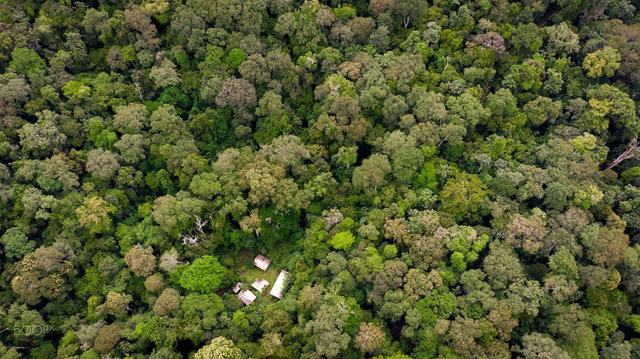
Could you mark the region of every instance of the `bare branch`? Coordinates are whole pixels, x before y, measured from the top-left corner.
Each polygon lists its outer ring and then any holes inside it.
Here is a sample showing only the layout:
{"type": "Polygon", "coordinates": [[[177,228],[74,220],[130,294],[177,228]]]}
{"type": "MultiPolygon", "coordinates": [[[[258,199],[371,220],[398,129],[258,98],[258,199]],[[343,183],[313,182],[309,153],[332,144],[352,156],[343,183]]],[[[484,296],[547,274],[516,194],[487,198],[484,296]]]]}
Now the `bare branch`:
{"type": "Polygon", "coordinates": [[[194,245],[198,244],[199,240],[199,239],[196,235],[190,234],[186,235],[182,235],[181,238],[183,244],[194,245]]]}
{"type": "Polygon", "coordinates": [[[611,169],[613,168],[625,160],[629,159],[636,158],[640,155],[638,148],[639,144],[636,138],[634,138],[629,143],[626,150],[613,161],[606,169],[611,169]]]}
{"type": "Polygon", "coordinates": [[[196,222],[195,222],[198,232],[201,232],[199,233],[204,234],[204,225],[205,227],[208,222],[209,221],[202,221],[202,219],[197,215],[195,215],[196,219],[196,222]]]}

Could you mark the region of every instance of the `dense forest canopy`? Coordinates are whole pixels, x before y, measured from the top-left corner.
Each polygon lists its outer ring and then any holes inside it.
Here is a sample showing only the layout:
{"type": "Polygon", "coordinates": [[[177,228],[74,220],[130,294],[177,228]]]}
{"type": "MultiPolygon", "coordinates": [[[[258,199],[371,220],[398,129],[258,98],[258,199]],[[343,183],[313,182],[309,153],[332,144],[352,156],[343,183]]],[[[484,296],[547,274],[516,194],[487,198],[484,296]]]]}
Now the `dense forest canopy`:
{"type": "Polygon", "coordinates": [[[185,358],[208,359],[273,358],[421,358],[628,359],[640,357],[640,123],[640,17],[638,0],[343,0],[93,0],[0,0],[0,358],[185,358]],[[255,301],[245,306],[231,288],[260,278],[271,283],[284,278],[282,299],[251,288],[255,301]],[[268,270],[256,268],[252,262],[258,253],[272,260],[268,270]]]}

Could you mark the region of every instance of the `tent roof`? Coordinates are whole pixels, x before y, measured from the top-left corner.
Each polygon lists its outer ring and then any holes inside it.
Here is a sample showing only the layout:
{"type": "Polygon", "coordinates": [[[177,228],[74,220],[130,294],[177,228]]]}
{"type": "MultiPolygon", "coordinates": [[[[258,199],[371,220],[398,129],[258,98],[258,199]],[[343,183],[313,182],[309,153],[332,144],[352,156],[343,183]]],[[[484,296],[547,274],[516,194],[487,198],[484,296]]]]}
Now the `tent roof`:
{"type": "Polygon", "coordinates": [[[246,305],[250,305],[256,298],[256,297],[252,292],[248,290],[244,290],[238,294],[238,298],[246,305]]]}
{"type": "Polygon", "coordinates": [[[281,299],[284,291],[285,283],[289,276],[289,273],[283,270],[279,274],[269,294],[279,299],[281,299]]]}
{"type": "Polygon", "coordinates": [[[262,255],[257,255],[254,260],[254,265],[264,271],[266,271],[269,266],[271,262],[271,260],[266,257],[262,255]]]}

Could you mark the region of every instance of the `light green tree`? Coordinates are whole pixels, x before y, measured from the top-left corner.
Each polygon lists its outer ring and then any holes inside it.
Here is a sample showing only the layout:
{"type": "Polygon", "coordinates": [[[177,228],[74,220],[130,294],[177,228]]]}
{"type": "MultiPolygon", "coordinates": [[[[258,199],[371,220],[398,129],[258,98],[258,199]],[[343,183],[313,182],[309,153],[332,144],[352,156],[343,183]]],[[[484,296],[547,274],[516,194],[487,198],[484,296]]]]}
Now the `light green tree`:
{"type": "Polygon", "coordinates": [[[195,354],[194,359],[241,359],[243,355],[242,351],[236,347],[233,341],[227,339],[223,337],[216,337],[208,344],[198,350],[195,354]]]}
{"type": "Polygon", "coordinates": [[[227,275],[228,271],[225,267],[221,265],[215,257],[208,255],[206,255],[197,259],[181,271],[178,281],[181,286],[187,290],[202,293],[213,293],[221,286],[227,275]]]}
{"type": "Polygon", "coordinates": [[[595,78],[603,76],[608,77],[612,77],[621,64],[621,56],[617,49],[607,46],[603,48],[588,54],[583,61],[583,67],[587,72],[587,76],[595,78]]]}
{"type": "Polygon", "coordinates": [[[342,231],[335,234],[330,241],[331,246],[336,249],[345,250],[351,247],[354,243],[355,239],[352,233],[348,231],[342,231]]]}

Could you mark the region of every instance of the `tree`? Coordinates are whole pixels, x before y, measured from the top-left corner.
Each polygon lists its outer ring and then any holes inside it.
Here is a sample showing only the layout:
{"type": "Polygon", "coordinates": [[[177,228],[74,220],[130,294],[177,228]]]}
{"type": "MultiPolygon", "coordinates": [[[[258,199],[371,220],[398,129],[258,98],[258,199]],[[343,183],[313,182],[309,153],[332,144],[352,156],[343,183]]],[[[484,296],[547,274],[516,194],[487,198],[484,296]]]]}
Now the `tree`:
{"type": "Polygon", "coordinates": [[[277,308],[273,306],[268,306],[265,311],[266,315],[261,327],[266,332],[275,332],[286,333],[293,327],[293,323],[290,314],[286,311],[282,309],[277,308]]]}
{"type": "Polygon", "coordinates": [[[566,247],[561,248],[549,258],[549,266],[551,270],[555,273],[562,275],[572,280],[577,280],[579,275],[578,272],[578,266],[574,256],[566,247]]]}
{"type": "Polygon", "coordinates": [[[456,309],[455,297],[452,293],[445,289],[434,289],[424,298],[417,301],[414,306],[415,311],[419,314],[420,320],[423,326],[428,327],[436,325],[437,321],[443,319],[448,319],[453,314],[456,309]]]}
{"type": "Polygon", "coordinates": [[[86,167],[87,171],[99,179],[105,181],[112,179],[120,167],[118,157],[112,152],[100,149],[88,151],[86,167]]]}
{"type": "Polygon", "coordinates": [[[288,134],[293,128],[289,119],[289,115],[282,104],[281,96],[271,91],[267,91],[260,100],[258,108],[256,110],[256,114],[265,118],[258,120],[254,137],[259,144],[268,144],[274,139],[282,135],[288,134]]]}
{"type": "Polygon", "coordinates": [[[156,198],[154,202],[152,215],[155,222],[158,223],[163,230],[168,233],[176,236],[180,234],[184,231],[193,226],[195,216],[199,215],[206,202],[202,200],[190,197],[188,193],[180,192],[175,196],[168,195],[156,198]]]}
{"type": "Polygon", "coordinates": [[[369,3],[368,8],[368,12],[373,16],[377,16],[389,9],[390,4],[390,0],[371,0],[369,3]]]}
{"type": "Polygon", "coordinates": [[[183,269],[181,270],[178,282],[184,289],[201,293],[211,293],[218,289],[227,278],[228,270],[220,264],[216,258],[210,255],[206,255],[197,259],[192,263],[183,269]]]}
{"type": "Polygon", "coordinates": [[[418,173],[418,170],[422,167],[424,159],[424,154],[420,149],[412,146],[406,146],[408,147],[399,148],[391,154],[392,166],[394,176],[400,183],[410,183],[418,173]]]}
{"type": "Polygon", "coordinates": [[[27,83],[24,78],[12,73],[8,73],[6,74],[0,75],[0,84],[2,84],[2,90],[0,90],[0,113],[11,112],[15,111],[15,107],[23,104],[29,97],[31,93],[30,87],[27,83]]]}
{"type": "Polygon", "coordinates": [[[102,233],[111,230],[112,221],[110,216],[114,211],[114,206],[102,198],[94,195],[93,196],[86,197],[81,206],[75,209],[75,213],[78,218],[79,223],[84,227],[88,229],[90,233],[102,233]]]}
{"type": "Polygon", "coordinates": [[[12,60],[9,64],[9,69],[18,74],[27,76],[29,78],[33,78],[44,75],[46,71],[46,64],[42,58],[34,51],[28,48],[22,47],[17,47],[12,51],[11,56],[12,60]]]}
{"type": "Polygon", "coordinates": [[[612,77],[616,71],[620,66],[621,57],[619,52],[614,48],[607,46],[603,48],[588,54],[583,61],[583,67],[587,72],[587,76],[595,78],[603,76],[608,77],[612,77]]]}
{"type": "Polygon", "coordinates": [[[155,50],[160,44],[160,40],[156,37],[157,33],[157,29],[151,20],[150,16],[141,6],[136,5],[126,7],[124,14],[124,22],[129,31],[128,35],[135,40],[134,46],[136,50],[155,50]]]}
{"type": "Polygon", "coordinates": [[[330,242],[333,248],[340,250],[344,250],[349,249],[352,245],[354,243],[355,239],[352,233],[348,231],[342,231],[335,234],[332,238],[330,242]]]}
{"type": "Polygon", "coordinates": [[[272,163],[280,166],[295,173],[299,173],[302,170],[303,162],[311,157],[310,153],[304,145],[299,137],[291,135],[285,135],[274,139],[271,144],[263,145],[261,150],[266,156],[268,160],[272,163]]]}
{"type": "Polygon", "coordinates": [[[116,130],[122,133],[129,134],[134,134],[140,132],[149,123],[148,116],[148,112],[145,106],[139,103],[131,103],[124,106],[120,106],[115,109],[115,113],[113,117],[113,125],[116,130]]]}
{"type": "MultiPolygon", "coordinates": [[[[266,60],[264,58],[261,54],[252,54],[247,57],[239,66],[238,71],[242,77],[244,79],[250,82],[255,85],[262,85],[268,83],[271,79],[271,75],[267,66],[266,60]]],[[[269,92],[267,92],[262,96],[266,96],[269,92]]]]}
{"type": "Polygon", "coordinates": [[[377,188],[386,183],[385,177],[391,170],[391,166],[386,155],[378,154],[374,154],[362,161],[362,165],[354,169],[352,178],[352,182],[355,187],[368,191],[377,191],[377,188]]]}
{"type": "Polygon", "coordinates": [[[410,24],[412,15],[414,15],[415,19],[414,21],[417,22],[422,14],[425,10],[425,2],[418,0],[408,1],[394,0],[389,1],[389,10],[393,15],[398,17],[402,19],[402,23],[405,30],[410,24]]]}
{"type": "Polygon", "coordinates": [[[161,255],[160,260],[159,267],[166,272],[170,272],[177,268],[178,262],[178,254],[175,248],[171,248],[171,249],[165,252],[161,255]]]}
{"type": "Polygon", "coordinates": [[[121,338],[121,328],[116,324],[111,324],[109,325],[105,325],[100,328],[97,334],[94,345],[95,350],[100,353],[105,354],[111,352],[119,342],[121,338]]]}
{"type": "Polygon", "coordinates": [[[319,50],[320,45],[325,43],[326,39],[321,30],[321,26],[326,27],[330,26],[334,19],[333,14],[330,9],[325,8],[320,12],[321,7],[313,6],[308,4],[292,12],[285,13],[280,15],[274,28],[275,33],[282,37],[287,36],[290,43],[290,47],[294,50],[294,54],[298,56],[309,51],[313,52],[319,50]],[[326,16],[317,16],[318,13],[326,16]],[[317,22],[316,17],[322,20],[317,22]]]}
{"type": "Polygon", "coordinates": [[[343,146],[338,149],[337,153],[332,156],[332,162],[347,169],[351,166],[356,163],[357,159],[357,147],[353,146],[349,147],[345,147],[343,146]]]}
{"type": "MultiPolygon", "coordinates": [[[[154,273],[154,274],[146,278],[144,284],[145,289],[150,292],[158,292],[165,288],[166,283],[165,282],[163,275],[160,273],[154,273]]],[[[162,268],[162,256],[161,259],[159,266],[160,267],[162,268]]]]}
{"type": "MultiPolygon", "coordinates": [[[[518,90],[526,92],[530,92],[536,94],[542,88],[545,71],[544,61],[542,57],[537,55],[529,59],[527,59],[521,63],[512,65],[509,74],[506,75],[504,79],[504,85],[514,90],[518,90]]],[[[533,34],[531,31],[529,34],[533,34]]]]}
{"type": "Polygon", "coordinates": [[[594,264],[609,268],[614,267],[622,262],[625,258],[625,253],[624,248],[628,248],[629,238],[620,227],[600,227],[595,224],[591,224],[581,234],[582,243],[586,247],[588,256],[594,264]]]}
{"type": "Polygon", "coordinates": [[[476,35],[473,39],[474,43],[481,45],[489,49],[491,49],[496,56],[500,56],[504,55],[506,51],[504,42],[504,38],[499,34],[493,31],[488,32],[483,34],[476,35]]]}
{"type": "Polygon", "coordinates": [[[25,255],[29,253],[34,249],[36,245],[35,241],[29,239],[18,227],[13,227],[6,230],[2,236],[0,237],[0,241],[3,245],[4,253],[8,258],[17,259],[21,259],[25,255]]]}
{"type": "Polygon", "coordinates": [[[629,81],[630,84],[637,80],[637,69],[640,64],[638,54],[638,46],[633,39],[640,35],[640,30],[636,25],[626,24],[621,19],[613,19],[602,23],[602,28],[605,40],[607,45],[617,49],[620,54],[621,60],[621,64],[619,70],[622,78],[629,81]]]}
{"type": "Polygon", "coordinates": [[[234,112],[241,124],[244,124],[253,118],[251,111],[257,104],[257,97],[255,89],[251,83],[246,80],[234,78],[233,77],[225,80],[215,100],[216,104],[222,107],[229,106],[234,112]]]}
{"type": "Polygon", "coordinates": [[[146,148],[148,144],[148,140],[141,134],[124,134],[113,146],[118,150],[120,154],[120,158],[125,162],[129,164],[134,164],[145,159],[147,155],[146,152],[146,148]]]}
{"type": "Polygon", "coordinates": [[[369,293],[369,297],[375,304],[380,305],[382,304],[386,293],[392,290],[400,288],[403,283],[403,276],[407,273],[408,269],[407,265],[403,262],[399,260],[393,260],[391,261],[386,261],[380,271],[376,272],[373,281],[373,289],[369,293]]]}
{"type": "Polygon", "coordinates": [[[181,298],[180,293],[176,290],[172,288],[165,288],[157,299],[153,307],[154,313],[160,316],[170,315],[180,308],[180,304],[181,298]]]}
{"type": "Polygon", "coordinates": [[[490,114],[489,110],[485,109],[477,98],[469,93],[465,93],[461,95],[454,97],[453,96],[448,98],[446,104],[449,111],[449,116],[454,123],[462,121],[466,129],[471,130],[479,123],[484,122],[485,120],[490,114]]]}
{"type": "Polygon", "coordinates": [[[380,348],[385,342],[385,335],[381,328],[377,325],[373,323],[364,323],[360,323],[360,324],[357,336],[355,338],[355,342],[357,347],[364,353],[370,353],[374,352],[380,348]]]}
{"type": "Polygon", "coordinates": [[[445,106],[445,96],[440,93],[436,93],[431,91],[427,92],[419,88],[414,88],[408,98],[413,107],[413,113],[419,121],[429,121],[439,123],[446,119],[448,112],[445,106]]]}
{"type": "Polygon", "coordinates": [[[75,259],[75,254],[69,246],[62,243],[57,242],[49,246],[42,246],[23,257],[19,264],[17,274],[11,279],[11,288],[18,298],[28,304],[34,305],[43,300],[55,301],[64,299],[66,292],[71,288],[68,279],[73,277],[76,273],[74,263],[75,259]]]}
{"type": "Polygon", "coordinates": [[[598,358],[595,340],[595,335],[589,324],[585,320],[587,314],[580,306],[573,304],[568,306],[558,306],[554,308],[554,316],[552,321],[549,326],[549,333],[555,336],[559,336],[558,344],[568,353],[570,357],[598,358]]]}
{"type": "Polygon", "coordinates": [[[0,317],[0,322],[2,323],[3,327],[8,329],[8,335],[17,341],[33,341],[38,342],[47,334],[49,326],[38,311],[29,309],[25,304],[12,303],[5,312],[3,311],[0,317]]]}
{"type": "Polygon", "coordinates": [[[449,214],[457,221],[467,218],[473,221],[483,214],[487,213],[487,201],[488,191],[486,186],[477,176],[464,173],[459,173],[454,177],[447,180],[440,194],[441,201],[440,205],[440,209],[449,214]]]}
{"type": "Polygon", "coordinates": [[[168,59],[164,59],[159,65],[152,67],[148,77],[153,81],[157,88],[163,88],[180,84],[181,82],[180,74],[176,70],[176,66],[173,62],[168,59]]]}
{"type": "Polygon", "coordinates": [[[540,96],[535,99],[525,104],[523,110],[532,126],[538,127],[548,122],[553,124],[560,115],[561,111],[561,103],[558,101],[553,101],[547,97],[540,96]]]}
{"type": "Polygon", "coordinates": [[[348,311],[342,299],[342,306],[327,304],[322,305],[315,314],[314,319],[306,323],[305,328],[305,332],[309,333],[309,338],[315,347],[315,351],[319,354],[331,358],[338,356],[343,351],[348,347],[350,340],[349,335],[344,332],[348,311]]]}
{"type": "Polygon", "coordinates": [[[524,54],[532,54],[538,52],[542,46],[544,37],[543,32],[539,27],[532,23],[521,23],[516,28],[511,36],[510,41],[517,51],[524,54]]]}
{"type": "MultiPolygon", "coordinates": [[[[64,50],[61,50],[69,54],[64,56],[69,58],[73,62],[68,67],[72,68],[81,69],[83,68],[88,58],[86,46],[84,42],[80,33],[75,31],[70,31],[65,33],[66,40],[64,44],[64,50]]],[[[59,50],[57,54],[61,54],[59,50]]]]}
{"type": "Polygon", "coordinates": [[[613,86],[605,84],[587,91],[588,102],[589,106],[581,115],[578,120],[579,126],[589,132],[596,134],[600,134],[609,128],[612,123],[614,127],[624,129],[626,138],[633,138],[640,125],[637,118],[633,102],[628,94],[613,86]]]}
{"type": "Polygon", "coordinates": [[[579,38],[578,34],[574,33],[570,27],[569,27],[565,21],[559,24],[545,28],[546,33],[549,37],[547,48],[553,53],[560,55],[568,55],[580,51],[579,38]]]}
{"type": "Polygon", "coordinates": [[[79,184],[79,178],[77,173],[79,173],[79,165],[64,154],[56,154],[41,162],[34,163],[37,174],[34,174],[37,183],[44,191],[49,192],[68,191],[78,186],[79,184]]]}
{"type": "Polygon", "coordinates": [[[614,343],[602,349],[601,353],[601,357],[607,359],[619,358],[623,359],[628,359],[632,358],[632,347],[631,343],[625,341],[621,343],[614,343]]]}
{"type": "Polygon", "coordinates": [[[195,354],[194,359],[239,359],[243,357],[242,351],[236,347],[232,341],[227,339],[223,337],[216,337],[207,345],[199,349],[195,354]]]}
{"type": "MultiPolygon", "coordinates": [[[[376,28],[370,36],[369,39],[369,43],[376,48],[377,52],[382,52],[386,51],[389,47],[390,40],[389,39],[389,29],[385,24],[376,28]]],[[[385,1],[387,0],[382,0],[385,1]]]]}
{"type": "Polygon", "coordinates": [[[133,299],[131,295],[115,292],[110,291],[107,295],[104,303],[102,307],[102,313],[106,315],[107,314],[113,315],[120,318],[126,316],[129,310],[129,304],[133,299]]]}
{"type": "Polygon", "coordinates": [[[148,277],[154,272],[156,264],[156,259],[153,253],[153,249],[149,247],[146,248],[140,245],[136,245],[127,252],[125,256],[125,261],[133,273],[137,276],[144,277],[148,277]]]}
{"type": "Polygon", "coordinates": [[[321,284],[317,285],[307,285],[303,287],[297,299],[297,306],[299,311],[304,312],[309,312],[315,310],[321,304],[321,300],[323,295],[325,291],[325,287],[321,284]]]}
{"type": "Polygon", "coordinates": [[[63,145],[67,139],[66,135],[60,132],[54,121],[58,116],[50,111],[46,111],[39,114],[37,122],[33,124],[27,123],[18,131],[20,138],[20,143],[24,151],[39,157],[43,157],[51,154],[63,145]]]}
{"type": "Polygon", "coordinates": [[[211,199],[222,192],[222,186],[216,174],[208,172],[198,174],[193,177],[189,186],[189,190],[196,195],[206,199],[211,199]]]}
{"type": "Polygon", "coordinates": [[[245,51],[240,48],[234,48],[229,51],[229,52],[227,56],[227,62],[230,67],[234,69],[238,69],[238,68],[243,61],[247,58],[247,55],[245,51]]]}
{"type": "Polygon", "coordinates": [[[493,357],[509,357],[508,345],[500,340],[495,340],[496,331],[490,322],[483,318],[478,320],[458,316],[454,320],[450,322],[447,337],[450,343],[451,348],[459,355],[469,358],[476,356],[493,357]],[[487,338],[493,338],[488,341],[487,338]]]}
{"type": "Polygon", "coordinates": [[[42,220],[46,220],[50,218],[52,209],[58,201],[54,196],[48,195],[44,195],[40,189],[34,188],[26,188],[21,197],[21,202],[24,207],[24,213],[27,217],[42,220]]]}
{"type": "Polygon", "coordinates": [[[519,112],[517,101],[509,89],[502,88],[493,93],[488,95],[486,101],[486,106],[490,111],[492,115],[487,121],[490,128],[497,130],[501,128],[515,130],[518,123],[519,122],[513,121],[517,119],[519,112]]]}
{"type": "Polygon", "coordinates": [[[519,214],[514,215],[507,228],[506,238],[506,242],[515,247],[520,248],[527,253],[534,254],[538,252],[543,246],[543,242],[546,235],[546,214],[537,208],[533,208],[531,216],[527,218],[519,214]]]}
{"type": "Polygon", "coordinates": [[[494,290],[502,290],[507,288],[509,284],[518,279],[524,277],[524,272],[521,264],[517,256],[511,248],[505,244],[497,242],[493,242],[490,247],[490,252],[484,260],[483,267],[488,276],[488,280],[494,290]]]}
{"type": "Polygon", "coordinates": [[[397,96],[391,96],[386,98],[382,106],[382,116],[384,116],[385,122],[390,125],[394,125],[399,118],[410,108],[404,101],[404,97],[395,95],[397,96]]]}
{"type": "Polygon", "coordinates": [[[523,336],[522,341],[523,347],[519,351],[523,358],[528,359],[548,358],[569,359],[570,355],[560,348],[551,337],[538,333],[532,333],[523,336]]]}
{"type": "MultiPolygon", "coordinates": [[[[395,83],[395,86],[398,92],[403,93],[408,93],[418,76],[424,72],[425,68],[424,61],[420,54],[410,54],[405,53],[389,58],[390,62],[385,66],[386,70],[385,75],[386,79],[395,83]]],[[[405,6],[418,4],[418,8],[411,8],[411,14],[420,13],[420,8],[424,2],[422,1],[408,1],[410,2],[394,1],[397,3],[401,3],[405,6]]]]}
{"type": "Polygon", "coordinates": [[[105,11],[90,8],[86,10],[82,25],[86,32],[94,35],[98,35],[99,39],[104,43],[106,43],[112,35],[112,29],[111,25],[108,20],[110,15],[105,11]]]}
{"type": "Polygon", "coordinates": [[[180,141],[183,142],[192,138],[185,123],[178,115],[175,108],[171,105],[161,105],[149,117],[150,124],[151,144],[162,145],[175,144],[180,141]]]}

